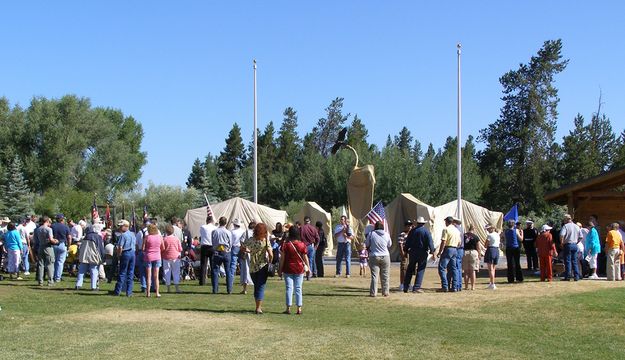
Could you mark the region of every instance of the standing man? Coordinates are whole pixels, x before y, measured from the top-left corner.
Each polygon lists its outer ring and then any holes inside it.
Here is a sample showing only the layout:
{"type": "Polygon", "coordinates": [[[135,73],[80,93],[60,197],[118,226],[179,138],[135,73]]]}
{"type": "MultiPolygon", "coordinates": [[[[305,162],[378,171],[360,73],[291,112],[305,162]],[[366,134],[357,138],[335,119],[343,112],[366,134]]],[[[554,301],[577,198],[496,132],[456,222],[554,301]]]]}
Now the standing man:
{"type": "Polygon", "coordinates": [[[311,224],[311,218],[308,216],[304,216],[304,225],[300,229],[300,233],[301,239],[307,247],[307,254],[309,259],[314,261],[309,261],[310,265],[310,269],[306,274],[306,280],[310,280],[311,275],[316,278],[317,274],[317,268],[315,259],[316,249],[320,241],[319,233],[316,227],[311,224]]]}
{"type": "MultiPolygon", "coordinates": [[[[231,250],[233,242],[232,239],[232,233],[226,229],[227,221],[226,217],[219,217],[219,227],[213,231],[211,235],[212,239],[212,244],[213,254],[211,262],[211,281],[213,295],[218,293],[220,266],[223,265],[225,269],[230,269],[231,250]]],[[[227,293],[231,295],[233,280],[230,271],[226,272],[227,293]]]]}
{"type": "Polygon", "coordinates": [[[409,263],[408,258],[409,254],[405,251],[404,247],[406,242],[406,239],[413,227],[413,221],[407,220],[404,225],[403,231],[399,234],[398,239],[398,245],[400,253],[400,291],[408,291],[404,286],[404,282],[408,264],[409,263]]]}
{"type": "Polygon", "coordinates": [[[17,227],[18,233],[19,233],[22,244],[21,260],[20,265],[23,270],[24,276],[30,276],[29,268],[30,269],[29,257],[31,250],[31,242],[30,235],[27,228],[26,229],[26,224],[30,221],[30,217],[25,217],[20,223],[17,227]]]}
{"type": "Polygon", "coordinates": [[[119,261],[119,266],[118,279],[114,289],[114,295],[119,296],[123,292],[125,292],[127,297],[131,297],[133,293],[133,285],[135,264],[136,242],[136,235],[129,231],[129,222],[126,220],[120,220],[117,225],[118,225],[119,231],[116,248],[119,261]]]}
{"type": "Polygon", "coordinates": [[[242,241],[246,236],[246,230],[241,226],[242,222],[237,218],[235,218],[232,223],[234,228],[231,232],[232,240],[232,244],[230,262],[230,267],[227,269],[230,274],[229,283],[228,285],[230,289],[232,289],[234,280],[236,273],[237,265],[239,262],[239,258],[242,241]]]}
{"type": "Polygon", "coordinates": [[[144,262],[143,251],[142,251],[144,239],[148,236],[148,226],[152,223],[146,218],[143,222],[143,228],[136,232],[135,237],[136,241],[135,246],[135,267],[138,274],[139,279],[141,288],[141,293],[145,292],[147,288],[146,269],[144,262]]]}
{"type": "Polygon", "coordinates": [[[522,232],[517,228],[514,220],[510,220],[508,223],[508,228],[504,234],[506,243],[505,251],[507,263],[507,275],[508,283],[514,283],[516,278],[516,282],[524,282],[520,261],[520,246],[522,239],[522,232]]]}
{"type": "MultiPolygon", "coordinates": [[[[453,218],[454,226],[460,231],[460,240],[458,246],[456,260],[456,272],[457,272],[456,276],[457,282],[453,284],[456,291],[462,291],[463,271],[463,263],[462,265],[464,254],[464,242],[465,238],[464,236],[464,232],[461,219],[455,217],[453,218]]],[[[451,286],[451,279],[449,282],[451,286]]]]}
{"type": "Polygon", "coordinates": [[[446,226],[442,233],[441,244],[440,243],[438,254],[434,254],[434,259],[440,258],[438,268],[439,276],[441,280],[441,292],[448,292],[450,288],[452,292],[456,291],[454,287],[450,287],[448,282],[447,275],[448,270],[453,275],[455,284],[459,282],[459,280],[454,278],[457,276],[456,262],[457,252],[457,248],[460,242],[460,231],[453,225],[453,216],[448,216],[445,220],[445,224],[446,226]]]}
{"type": "Polygon", "coordinates": [[[315,254],[315,260],[317,273],[317,277],[324,277],[324,269],[323,258],[325,251],[327,247],[327,238],[324,230],[323,229],[323,224],[321,221],[317,221],[315,225],[317,229],[319,237],[319,242],[315,254]]]}
{"type": "Polygon", "coordinates": [[[353,238],[353,234],[351,230],[347,221],[347,217],[343,215],[340,219],[340,224],[337,225],[334,230],[334,236],[337,240],[338,245],[337,249],[336,260],[336,272],[335,277],[341,277],[342,263],[343,259],[345,259],[346,265],[346,277],[349,278],[350,276],[351,258],[351,242],[353,238]]]}
{"type": "Polygon", "coordinates": [[[71,243],[71,236],[69,227],[65,223],[65,218],[63,214],[58,214],[56,217],[56,222],[52,226],[53,235],[57,242],[53,247],[55,252],[54,275],[54,281],[59,283],[62,279],[63,269],[65,260],[67,256],[67,250],[71,243]]]}
{"type": "Polygon", "coordinates": [[[49,217],[45,216],[41,220],[41,225],[35,230],[35,236],[38,246],[37,275],[38,285],[42,287],[44,278],[44,269],[47,273],[48,286],[52,286],[54,283],[54,274],[55,254],[53,246],[58,243],[53,236],[53,232],[50,227],[51,221],[49,217]]]}
{"type": "MultiPolygon", "coordinates": [[[[412,277],[416,269],[416,276],[415,283],[413,287],[413,293],[423,293],[421,287],[427,265],[428,254],[435,254],[435,249],[430,231],[424,226],[426,222],[423,217],[417,217],[417,226],[409,231],[403,248],[403,252],[408,255],[409,261],[406,271],[406,275],[404,279],[403,288],[404,293],[408,292],[410,288],[410,284],[412,277]]],[[[406,222],[406,230],[409,225],[412,229],[412,223],[406,222]]]]}
{"type": "Polygon", "coordinates": [[[577,258],[577,250],[578,252],[577,242],[581,240],[581,232],[579,227],[574,222],[573,224],[571,215],[567,214],[564,217],[564,224],[560,232],[560,241],[563,253],[564,253],[565,271],[564,281],[570,281],[571,273],[573,273],[574,281],[578,281],[580,279],[580,275],[577,258]]]}
{"type": "Polygon", "coordinates": [[[614,223],[608,226],[608,232],[605,245],[605,250],[607,261],[606,267],[607,281],[617,281],[621,280],[620,261],[620,253],[624,250],[623,239],[619,231],[619,223],[614,223]]]}
{"type": "Polygon", "coordinates": [[[212,246],[212,233],[216,228],[213,222],[212,216],[207,216],[206,220],[206,224],[200,227],[200,261],[201,265],[199,281],[199,285],[205,285],[207,276],[209,263],[212,256],[213,251],[212,246]]]}
{"type": "Polygon", "coordinates": [[[523,245],[527,258],[527,270],[535,272],[539,270],[538,257],[536,247],[536,240],[538,236],[538,232],[535,228],[532,220],[528,219],[526,222],[526,227],[523,231],[523,245]]]}

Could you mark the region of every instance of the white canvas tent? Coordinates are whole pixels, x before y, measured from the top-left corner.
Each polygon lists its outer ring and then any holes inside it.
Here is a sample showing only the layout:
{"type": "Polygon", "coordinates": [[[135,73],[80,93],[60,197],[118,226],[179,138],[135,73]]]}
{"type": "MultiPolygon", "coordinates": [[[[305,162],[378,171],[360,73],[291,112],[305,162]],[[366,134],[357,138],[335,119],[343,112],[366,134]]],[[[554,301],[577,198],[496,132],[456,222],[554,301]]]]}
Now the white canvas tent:
{"type": "Polygon", "coordinates": [[[398,236],[403,230],[405,221],[410,220],[414,221],[421,216],[427,221],[426,226],[431,232],[433,228],[435,216],[435,208],[424,203],[409,193],[402,193],[389,204],[385,208],[386,218],[388,223],[389,231],[393,241],[393,245],[391,251],[391,258],[394,260],[399,260],[399,249],[397,245],[397,240],[398,236]]]}
{"type": "MultiPolygon", "coordinates": [[[[267,206],[259,205],[247,200],[240,198],[233,198],[222,202],[211,205],[214,221],[217,222],[220,217],[225,216],[228,220],[228,228],[233,219],[237,218],[245,224],[249,224],[250,221],[262,222],[266,224],[269,231],[273,230],[277,222],[285,223],[287,220],[287,214],[285,211],[273,209],[267,206]]],[[[185,220],[191,233],[194,237],[199,235],[200,226],[205,224],[207,212],[207,206],[188,210],[185,216],[185,220]]]]}
{"type": "Polygon", "coordinates": [[[295,221],[299,221],[303,223],[304,216],[309,216],[313,225],[318,221],[321,221],[323,224],[323,229],[326,235],[328,246],[326,249],[326,254],[330,254],[334,248],[333,239],[333,232],[331,218],[331,214],[327,212],[320,206],[315,202],[306,202],[304,205],[292,219],[295,221]]]}
{"type": "MultiPolygon", "coordinates": [[[[492,224],[496,229],[501,229],[503,224],[503,213],[492,211],[462,199],[462,213],[463,211],[462,225],[464,229],[468,229],[469,225],[474,225],[474,231],[479,237],[483,245],[488,234],[484,228],[485,224],[492,224]]],[[[457,201],[453,201],[435,208],[435,213],[434,232],[432,233],[435,246],[439,246],[442,233],[445,226],[444,219],[448,216],[457,216],[457,201]]]]}

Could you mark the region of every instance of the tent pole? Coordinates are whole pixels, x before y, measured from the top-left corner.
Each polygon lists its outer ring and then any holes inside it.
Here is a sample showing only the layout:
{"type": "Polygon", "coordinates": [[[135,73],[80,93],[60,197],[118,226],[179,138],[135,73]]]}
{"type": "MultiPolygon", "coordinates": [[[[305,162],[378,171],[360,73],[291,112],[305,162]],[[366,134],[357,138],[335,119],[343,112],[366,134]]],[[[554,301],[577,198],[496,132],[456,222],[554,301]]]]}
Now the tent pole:
{"type": "Polygon", "coordinates": [[[461,45],[459,42],[457,45],[457,67],[458,65],[457,74],[457,189],[458,207],[457,212],[459,220],[462,220],[462,165],[461,130],[462,126],[461,99],[461,45]]]}

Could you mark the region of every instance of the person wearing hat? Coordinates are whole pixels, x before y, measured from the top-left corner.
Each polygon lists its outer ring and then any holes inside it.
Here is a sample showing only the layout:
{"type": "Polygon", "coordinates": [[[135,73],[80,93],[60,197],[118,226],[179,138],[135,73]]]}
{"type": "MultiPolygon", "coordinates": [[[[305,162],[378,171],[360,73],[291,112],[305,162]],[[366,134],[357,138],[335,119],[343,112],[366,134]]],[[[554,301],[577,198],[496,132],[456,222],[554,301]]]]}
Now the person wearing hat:
{"type": "Polygon", "coordinates": [[[537,239],[535,244],[539,260],[540,278],[542,282],[547,281],[552,282],[552,260],[554,256],[557,257],[557,251],[550,231],[552,228],[546,224],[541,227],[541,232],[537,239]]]}
{"type": "Polygon", "coordinates": [[[407,269],[409,261],[408,258],[408,253],[404,249],[405,242],[408,235],[413,228],[413,224],[411,220],[407,220],[404,224],[404,228],[402,232],[398,235],[398,247],[400,251],[400,288],[399,286],[400,291],[404,291],[404,282],[407,269]]]}
{"type": "Polygon", "coordinates": [[[133,294],[133,288],[134,272],[136,256],[136,235],[129,231],[129,222],[126,220],[120,220],[117,225],[120,233],[117,239],[116,249],[119,261],[118,279],[114,289],[114,295],[119,296],[123,291],[130,298],[133,294]]]}
{"type": "Polygon", "coordinates": [[[55,253],[54,274],[54,281],[59,283],[62,279],[64,265],[67,255],[67,250],[71,243],[71,232],[69,228],[65,223],[65,218],[63,214],[58,214],[56,217],[56,222],[51,226],[53,233],[53,235],[57,242],[53,247],[55,253]]]}
{"type": "MultiPolygon", "coordinates": [[[[426,221],[421,215],[416,221],[417,225],[409,231],[403,248],[403,252],[408,255],[409,262],[406,268],[406,274],[404,279],[403,288],[404,293],[407,293],[410,288],[411,280],[416,271],[415,281],[412,292],[417,293],[423,293],[421,287],[427,265],[428,254],[434,254],[435,249],[430,231],[425,227],[426,221]]],[[[412,223],[406,223],[406,229],[410,225],[412,228],[412,223]]]]}
{"type": "Polygon", "coordinates": [[[237,266],[239,263],[239,257],[241,246],[242,241],[245,236],[246,232],[245,228],[241,226],[243,223],[236,217],[232,222],[233,228],[231,231],[232,240],[232,244],[230,266],[228,270],[230,273],[230,280],[231,282],[229,286],[231,289],[233,286],[234,280],[236,273],[237,266]]]}
{"type": "Polygon", "coordinates": [[[441,280],[441,292],[448,292],[450,288],[452,292],[456,292],[455,284],[458,284],[456,264],[457,250],[460,240],[460,232],[454,224],[452,215],[444,219],[446,227],[443,229],[440,246],[437,254],[434,254],[434,259],[440,258],[438,269],[439,276],[441,280]],[[448,280],[447,277],[448,270],[453,276],[451,287],[448,280]]]}
{"type": "Polygon", "coordinates": [[[528,271],[538,271],[539,266],[538,262],[538,257],[536,249],[536,240],[538,236],[538,230],[534,227],[534,223],[530,218],[526,222],[526,227],[523,231],[523,246],[525,250],[527,263],[527,267],[528,271]]]}
{"type": "Polygon", "coordinates": [[[306,280],[310,280],[310,277],[317,277],[317,268],[316,263],[314,260],[316,256],[316,249],[320,241],[319,237],[319,233],[315,226],[312,225],[310,216],[304,216],[304,224],[300,228],[300,233],[301,239],[307,247],[308,258],[311,259],[309,271],[306,274],[306,280]]]}

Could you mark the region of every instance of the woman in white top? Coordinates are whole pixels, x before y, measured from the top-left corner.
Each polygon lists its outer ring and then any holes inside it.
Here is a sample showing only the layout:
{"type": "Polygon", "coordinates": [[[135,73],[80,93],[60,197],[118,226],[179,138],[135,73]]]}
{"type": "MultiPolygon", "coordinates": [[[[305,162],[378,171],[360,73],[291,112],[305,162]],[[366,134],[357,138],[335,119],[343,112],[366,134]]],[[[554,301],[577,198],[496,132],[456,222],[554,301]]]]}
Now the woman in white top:
{"type": "Polygon", "coordinates": [[[496,268],[499,258],[500,234],[496,232],[492,225],[488,224],[485,227],[488,232],[486,243],[486,251],[485,255],[484,260],[487,265],[489,273],[489,284],[488,289],[495,290],[496,288],[495,282],[496,268]]]}

